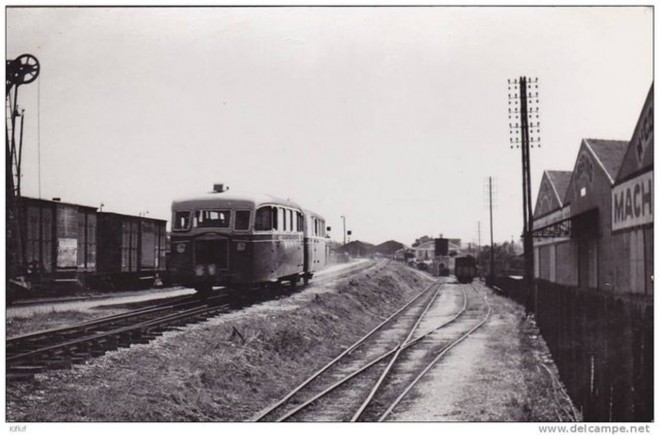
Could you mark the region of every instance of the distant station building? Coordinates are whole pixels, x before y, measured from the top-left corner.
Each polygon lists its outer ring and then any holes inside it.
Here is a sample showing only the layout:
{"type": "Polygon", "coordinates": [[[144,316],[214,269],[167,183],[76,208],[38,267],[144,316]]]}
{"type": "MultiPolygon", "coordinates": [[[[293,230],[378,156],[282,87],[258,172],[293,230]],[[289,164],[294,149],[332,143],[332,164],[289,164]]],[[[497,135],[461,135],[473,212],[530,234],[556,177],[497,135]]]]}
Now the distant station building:
{"type": "Polygon", "coordinates": [[[390,240],[375,246],[373,250],[375,253],[388,258],[394,258],[396,252],[405,249],[405,245],[399,242],[392,240],[390,240]]]}
{"type": "Polygon", "coordinates": [[[573,171],[545,171],[540,186],[534,214],[534,242],[535,278],[564,285],[623,293],[650,294],[652,289],[653,233],[653,87],[651,87],[631,141],[584,139],[579,148],[573,171]]]}
{"type": "Polygon", "coordinates": [[[371,255],[374,251],[374,245],[369,243],[357,240],[347,243],[339,248],[338,247],[338,252],[342,253],[346,253],[352,257],[367,257],[371,255]]]}

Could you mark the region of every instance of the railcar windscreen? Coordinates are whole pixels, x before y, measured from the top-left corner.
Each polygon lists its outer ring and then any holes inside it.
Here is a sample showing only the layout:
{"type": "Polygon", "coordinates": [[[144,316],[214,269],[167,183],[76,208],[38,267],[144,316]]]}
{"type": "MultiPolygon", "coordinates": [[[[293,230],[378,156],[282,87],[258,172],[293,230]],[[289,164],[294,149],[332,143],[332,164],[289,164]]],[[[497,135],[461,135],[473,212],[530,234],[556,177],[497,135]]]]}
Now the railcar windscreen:
{"type": "Polygon", "coordinates": [[[230,210],[199,210],[195,212],[194,226],[198,228],[228,228],[230,224],[230,210]]]}
{"type": "Polygon", "coordinates": [[[177,211],[174,216],[173,223],[173,229],[181,231],[189,229],[191,221],[191,213],[188,211],[177,211]]]}

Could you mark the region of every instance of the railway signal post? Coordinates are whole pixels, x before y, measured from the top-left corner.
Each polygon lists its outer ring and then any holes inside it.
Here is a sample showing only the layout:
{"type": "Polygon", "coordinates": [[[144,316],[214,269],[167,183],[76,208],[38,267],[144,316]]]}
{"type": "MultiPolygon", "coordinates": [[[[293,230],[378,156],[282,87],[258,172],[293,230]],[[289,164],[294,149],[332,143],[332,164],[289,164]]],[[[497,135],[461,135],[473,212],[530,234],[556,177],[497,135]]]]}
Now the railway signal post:
{"type": "Polygon", "coordinates": [[[6,61],[6,188],[7,222],[6,236],[7,248],[7,278],[12,279],[18,276],[18,262],[25,263],[24,252],[20,227],[20,208],[19,203],[21,195],[21,170],[23,131],[25,115],[24,109],[19,114],[18,101],[18,90],[21,85],[32,83],[39,76],[40,64],[36,57],[29,54],[24,54],[15,59],[6,61]],[[21,117],[20,134],[18,142],[16,133],[17,117],[21,117]]]}

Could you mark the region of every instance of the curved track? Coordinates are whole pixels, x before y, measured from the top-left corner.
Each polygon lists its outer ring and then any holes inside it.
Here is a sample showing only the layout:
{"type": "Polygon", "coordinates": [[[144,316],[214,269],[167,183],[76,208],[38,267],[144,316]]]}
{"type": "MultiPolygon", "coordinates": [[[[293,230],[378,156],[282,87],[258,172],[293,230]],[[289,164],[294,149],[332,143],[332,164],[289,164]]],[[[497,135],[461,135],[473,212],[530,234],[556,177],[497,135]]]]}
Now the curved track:
{"type": "Polygon", "coordinates": [[[490,307],[487,300],[477,289],[475,285],[444,285],[439,281],[430,286],[333,360],[294,389],[282,399],[254,417],[254,421],[369,421],[384,420],[431,367],[454,346],[463,340],[486,322],[490,314],[490,307]],[[462,292],[462,304],[453,314],[443,312],[448,299],[457,298],[462,292]]]}

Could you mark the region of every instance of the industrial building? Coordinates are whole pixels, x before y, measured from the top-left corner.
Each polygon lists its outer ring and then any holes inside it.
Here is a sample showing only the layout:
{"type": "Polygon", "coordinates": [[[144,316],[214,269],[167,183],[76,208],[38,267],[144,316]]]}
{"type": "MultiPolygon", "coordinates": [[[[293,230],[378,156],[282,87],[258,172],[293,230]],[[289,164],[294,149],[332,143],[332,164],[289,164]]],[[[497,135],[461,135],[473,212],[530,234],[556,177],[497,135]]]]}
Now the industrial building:
{"type": "Polygon", "coordinates": [[[653,234],[653,85],[649,92],[630,142],[598,139],[582,139],[572,171],[544,171],[534,213],[534,242],[535,278],[563,285],[597,289],[617,293],[631,293],[648,295],[652,294],[653,234]]]}

